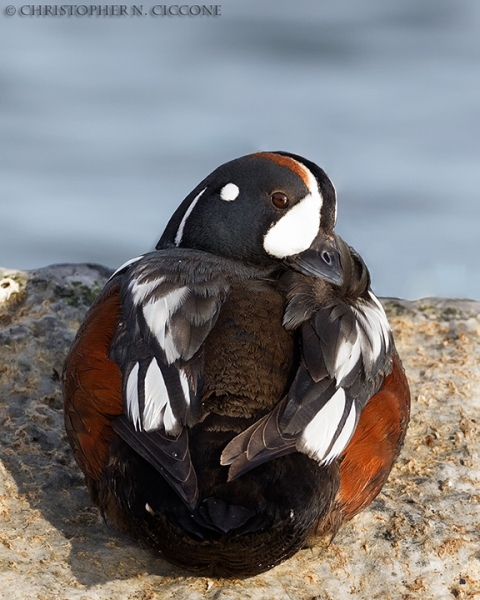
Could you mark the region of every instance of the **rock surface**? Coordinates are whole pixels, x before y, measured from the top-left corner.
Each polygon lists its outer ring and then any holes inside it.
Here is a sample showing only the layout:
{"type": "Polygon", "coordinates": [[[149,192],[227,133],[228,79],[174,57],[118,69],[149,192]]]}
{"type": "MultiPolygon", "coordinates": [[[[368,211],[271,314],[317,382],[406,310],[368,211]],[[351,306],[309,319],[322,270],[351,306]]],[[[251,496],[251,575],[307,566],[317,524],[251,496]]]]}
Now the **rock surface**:
{"type": "Polygon", "coordinates": [[[413,599],[480,598],[480,302],[431,299],[416,301],[383,300],[412,389],[412,419],[404,449],[386,486],[372,505],[341,530],[331,545],[323,544],[299,552],[295,557],[263,575],[244,580],[219,580],[197,577],[173,567],[104,522],[89,501],[81,473],[72,458],[64,435],[60,378],[63,361],[81,319],[108,276],[108,269],[93,265],[58,265],[29,272],[0,270],[0,517],[0,598],[15,600],[35,599],[126,600],[176,599],[242,600],[413,599]]]}

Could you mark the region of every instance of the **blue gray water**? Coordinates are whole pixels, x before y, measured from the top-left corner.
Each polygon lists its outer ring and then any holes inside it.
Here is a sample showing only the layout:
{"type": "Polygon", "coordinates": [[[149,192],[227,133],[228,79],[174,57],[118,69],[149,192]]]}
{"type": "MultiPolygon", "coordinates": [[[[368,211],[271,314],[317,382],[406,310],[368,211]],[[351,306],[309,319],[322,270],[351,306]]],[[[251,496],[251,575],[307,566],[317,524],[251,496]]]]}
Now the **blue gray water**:
{"type": "MultiPolygon", "coordinates": [[[[324,167],[340,193],[337,231],[363,254],[371,270],[374,288],[377,294],[413,298],[430,295],[480,298],[480,0],[223,0],[220,17],[70,17],[18,16],[23,2],[12,1],[18,12],[14,16],[0,15],[0,193],[1,203],[0,266],[28,269],[56,262],[97,262],[113,267],[153,247],[175,206],[206,175],[222,162],[259,149],[282,149],[304,155],[324,167]]],[[[155,1],[143,4],[146,13],[155,1]]]]}

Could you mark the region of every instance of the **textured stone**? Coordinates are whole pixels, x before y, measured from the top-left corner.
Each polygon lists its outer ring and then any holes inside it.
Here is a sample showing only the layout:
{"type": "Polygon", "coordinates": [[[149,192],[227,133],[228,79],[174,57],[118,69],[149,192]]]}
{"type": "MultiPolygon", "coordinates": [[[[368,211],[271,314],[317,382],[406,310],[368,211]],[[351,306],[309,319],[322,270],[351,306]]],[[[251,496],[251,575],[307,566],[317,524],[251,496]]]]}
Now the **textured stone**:
{"type": "Polygon", "coordinates": [[[480,336],[480,302],[432,299],[412,302],[388,299],[384,302],[412,388],[412,419],[404,449],[385,488],[370,507],[343,528],[329,546],[326,542],[301,551],[293,558],[269,572],[251,579],[230,581],[196,577],[173,567],[102,521],[88,497],[81,473],[73,460],[64,434],[60,382],[63,360],[83,315],[109,275],[108,269],[93,265],[57,265],[25,273],[0,269],[0,518],[0,598],[17,599],[165,599],[254,600],[401,599],[480,598],[480,336]]]}

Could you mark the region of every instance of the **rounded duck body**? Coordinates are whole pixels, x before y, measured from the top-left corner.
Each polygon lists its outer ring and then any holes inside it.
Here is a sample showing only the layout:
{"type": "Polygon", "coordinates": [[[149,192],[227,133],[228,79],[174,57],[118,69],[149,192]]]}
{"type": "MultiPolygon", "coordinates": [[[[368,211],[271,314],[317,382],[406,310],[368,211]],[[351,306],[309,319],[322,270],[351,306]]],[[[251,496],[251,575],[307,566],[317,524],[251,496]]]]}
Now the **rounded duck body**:
{"type": "Polygon", "coordinates": [[[409,417],[409,389],[383,308],[370,289],[370,275],[361,257],[335,234],[336,190],[322,169],[300,156],[279,152],[268,152],[245,156],[221,166],[196,187],[174,213],[155,250],[132,260],[116,270],[84,319],[66,360],[63,377],[66,431],[76,459],[84,474],[93,501],[106,517],[159,551],[162,557],[186,569],[216,576],[237,577],[256,575],[284,561],[320,534],[333,536],[341,525],[370,504],[384,484],[403,443],[409,417]]]}

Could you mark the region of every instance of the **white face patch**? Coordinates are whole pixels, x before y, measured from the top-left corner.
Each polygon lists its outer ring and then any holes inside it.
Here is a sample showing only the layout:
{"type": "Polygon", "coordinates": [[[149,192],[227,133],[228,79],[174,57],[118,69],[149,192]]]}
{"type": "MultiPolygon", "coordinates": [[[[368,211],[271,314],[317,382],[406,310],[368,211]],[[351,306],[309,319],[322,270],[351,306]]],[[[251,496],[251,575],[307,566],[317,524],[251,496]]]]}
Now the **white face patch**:
{"type": "Polygon", "coordinates": [[[318,190],[316,194],[309,194],[296,205],[292,208],[274,225],[270,229],[264,237],[264,247],[267,253],[278,258],[283,258],[297,254],[308,249],[314,240],[318,233],[320,225],[320,210],[322,203],[322,199],[318,190]]]}
{"type": "Polygon", "coordinates": [[[239,195],[240,191],[237,185],[233,183],[228,183],[221,189],[220,194],[221,199],[225,201],[234,201],[239,195]]]}
{"type": "Polygon", "coordinates": [[[194,199],[186,211],[183,217],[176,234],[174,242],[177,248],[181,242],[185,225],[187,220],[198,201],[207,188],[204,188],[194,199]]]}
{"type": "Polygon", "coordinates": [[[308,249],[319,232],[320,226],[320,211],[323,204],[323,199],[316,179],[311,172],[302,165],[307,178],[307,186],[310,191],[300,202],[287,211],[285,215],[270,228],[264,238],[264,247],[267,253],[278,258],[283,258],[297,254],[308,249]]]}

